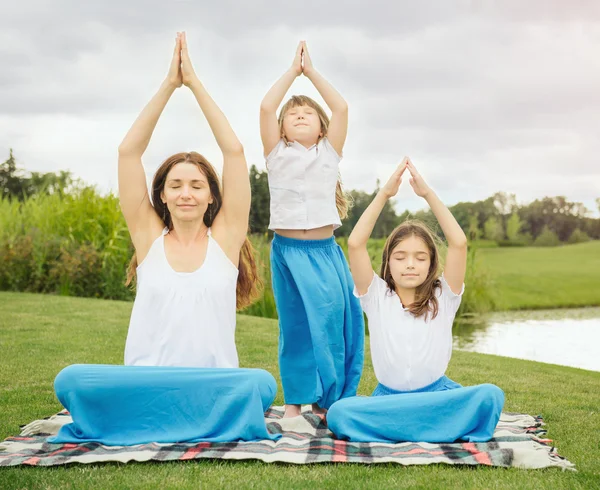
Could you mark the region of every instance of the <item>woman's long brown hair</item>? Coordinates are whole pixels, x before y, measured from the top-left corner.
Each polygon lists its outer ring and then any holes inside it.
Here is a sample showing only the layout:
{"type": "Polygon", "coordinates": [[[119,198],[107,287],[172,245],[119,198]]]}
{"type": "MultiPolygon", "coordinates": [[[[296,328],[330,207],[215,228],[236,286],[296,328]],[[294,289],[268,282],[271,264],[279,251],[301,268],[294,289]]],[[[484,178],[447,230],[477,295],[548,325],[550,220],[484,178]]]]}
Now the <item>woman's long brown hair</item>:
{"type": "Polygon", "coordinates": [[[423,240],[428,249],[430,257],[430,266],[426,280],[421,285],[416,288],[415,295],[415,301],[410,305],[408,305],[408,309],[414,316],[418,317],[424,315],[426,319],[430,313],[432,319],[436,317],[438,313],[438,300],[436,296],[436,289],[442,287],[439,278],[440,261],[438,249],[436,245],[434,236],[426,225],[419,221],[413,220],[409,220],[404,222],[394,229],[386,241],[383,252],[380,277],[385,280],[390,290],[395,291],[396,286],[389,265],[390,256],[396,246],[403,240],[411,236],[415,236],[423,240]]]}
{"type": "MultiPolygon", "coordinates": [[[[166,204],[161,201],[161,194],[164,189],[167,175],[174,166],[179,163],[191,163],[197,165],[200,170],[207,178],[213,201],[209,206],[203,217],[204,224],[208,227],[212,225],[222,205],[222,194],[218,176],[212,165],[201,155],[195,152],[176,154],[168,158],[159,168],[154,175],[151,194],[153,208],[166,227],[171,230],[173,226],[170,213],[166,204]]],[[[236,292],[236,305],[238,310],[247,307],[258,298],[262,284],[254,256],[254,250],[247,237],[240,251],[236,292]]],[[[128,266],[126,285],[132,284],[136,277],[136,269],[138,264],[135,252],[128,266]]]]}

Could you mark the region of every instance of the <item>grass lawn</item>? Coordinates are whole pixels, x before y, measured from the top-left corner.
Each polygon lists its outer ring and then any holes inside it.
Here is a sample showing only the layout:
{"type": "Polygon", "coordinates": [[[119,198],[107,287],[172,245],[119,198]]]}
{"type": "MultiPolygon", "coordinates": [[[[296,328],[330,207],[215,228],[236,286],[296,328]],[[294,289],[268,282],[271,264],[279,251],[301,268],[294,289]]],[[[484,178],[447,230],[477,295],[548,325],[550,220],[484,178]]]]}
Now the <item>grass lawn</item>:
{"type": "Polygon", "coordinates": [[[535,309],[586,306],[600,306],[600,240],[584,243],[557,247],[483,248],[477,251],[479,259],[491,277],[496,294],[497,310],[535,309]]]}
{"type": "MultiPolygon", "coordinates": [[[[548,437],[554,440],[561,454],[577,465],[578,473],[557,470],[525,470],[477,467],[454,467],[439,465],[403,467],[398,465],[293,465],[252,462],[194,461],[185,462],[76,465],[65,467],[37,468],[33,467],[0,468],[0,488],[205,488],[390,488],[407,487],[430,488],[600,488],[600,373],[478,354],[455,352],[448,375],[464,385],[488,382],[498,384],[506,393],[506,410],[543,415],[549,427],[548,437]]],[[[52,380],[60,369],[72,363],[121,363],[131,303],[111,301],[14,293],[0,293],[0,434],[2,438],[17,434],[19,425],[53,414],[61,408],[53,395],[52,380]]],[[[277,377],[277,323],[273,320],[239,316],[237,342],[242,367],[264,367],[277,377]]],[[[368,354],[360,394],[368,394],[376,384],[368,354]]],[[[281,389],[275,403],[283,404],[281,389]]]]}

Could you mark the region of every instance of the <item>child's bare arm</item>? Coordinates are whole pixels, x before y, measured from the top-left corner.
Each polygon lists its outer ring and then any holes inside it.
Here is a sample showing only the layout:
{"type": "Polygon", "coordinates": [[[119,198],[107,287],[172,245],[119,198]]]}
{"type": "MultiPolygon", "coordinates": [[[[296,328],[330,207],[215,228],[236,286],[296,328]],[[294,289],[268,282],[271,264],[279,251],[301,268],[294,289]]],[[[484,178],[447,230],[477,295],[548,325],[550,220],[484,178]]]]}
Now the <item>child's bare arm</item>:
{"type": "Polygon", "coordinates": [[[377,220],[387,201],[397,193],[402,179],[402,176],[407,167],[405,158],[385,185],[378,193],[371,203],[364,212],[354,227],[348,239],[348,249],[350,268],[358,293],[362,295],[366,293],[373,278],[373,269],[367,249],[367,243],[369,239],[377,220]]]}
{"type": "Polygon", "coordinates": [[[271,88],[267,93],[261,103],[260,110],[260,130],[264,153],[265,156],[269,155],[279,141],[281,137],[277,116],[277,110],[283,99],[294,81],[302,72],[302,42],[298,45],[293,64],[271,88]]]}
{"type": "Polygon", "coordinates": [[[348,125],[348,105],[345,100],[333,86],[319,73],[314,68],[305,42],[303,44],[303,72],[306,77],[309,78],[332,112],[332,116],[327,133],[327,137],[329,141],[338,154],[342,154],[346,138],[348,125]]]}

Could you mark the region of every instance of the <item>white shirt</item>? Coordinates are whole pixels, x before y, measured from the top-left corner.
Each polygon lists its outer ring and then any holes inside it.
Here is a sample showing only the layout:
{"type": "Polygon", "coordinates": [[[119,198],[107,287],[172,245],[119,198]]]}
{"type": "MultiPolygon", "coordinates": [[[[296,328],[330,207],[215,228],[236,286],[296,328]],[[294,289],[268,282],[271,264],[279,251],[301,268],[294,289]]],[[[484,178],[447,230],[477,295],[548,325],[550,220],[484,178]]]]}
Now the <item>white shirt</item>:
{"type": "Polygon", "coordinates": [[[410,391],[424,387],[432,383],[445,374],[452,354],[452,324],[461,301],[464,290],[464,283],[460,295],[452,292],[444,277],[440,277],[442,287],[435,290],[438,301],[438,313],[435,319],[430,319],[432,315],[416,317],[403,307],[401,301],[396,292],[389,289],[386,282],[375,273],[366,294],[359,296],[355,288],[354,293],[359,299],[368,319],[371,352],[374,371],[379,382],[387,387],[400,391],[410,391]]]}
{"type": "Polygon", "coordinates": [[[233,368],[239,365],[235,342],[237,269],[209,233],[206,255],[203,265],[194,272],[175,272],[166,259],[164,244],[165,231],[154,241],[148,254],[137,269],[137,291],[131,316],[125,351],[125,364],[144,366],[221,367],[233,368]]]}
{"type": "Polygon", "coordinates": [[[336,206],[335,194],[341,157],[331,145],[327,138],[323,138],[315,145],[308,149],[296,141],[287,143],[282,139],[266,158],[270,195],[270,229],[312,229],[333,224],[335,229],[342,225],[336,206]]]}

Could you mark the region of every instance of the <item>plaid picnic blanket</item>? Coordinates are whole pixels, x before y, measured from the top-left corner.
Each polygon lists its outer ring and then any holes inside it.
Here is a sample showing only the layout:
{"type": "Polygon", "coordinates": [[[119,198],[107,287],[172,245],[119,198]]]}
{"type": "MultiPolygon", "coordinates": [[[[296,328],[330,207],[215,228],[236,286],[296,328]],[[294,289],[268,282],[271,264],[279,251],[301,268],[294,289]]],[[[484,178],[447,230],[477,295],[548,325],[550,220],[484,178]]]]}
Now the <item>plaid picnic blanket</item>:
{"type": "Polygon", "coordinates": [[[71,418],[66,411],[44,420],[35,421],[24,427],[20,436],[8,438],[0,444],[0,466],[30,465],[35,466],[50,466],[81,463],[145,461],[165,461],[199,459],[256,460],[297,464],[322,463],[395,463],[407,465],[436,463],[528,468],[557,467],[574,470],[574,465],[558,455],[550,440],[542,438],[546,432],[541,418],[523,414],[503,413],[492,440],[486,443],[474,443],[460,442],[449,444],[409,443],[388,444],[382,443],[353,443],[336,439],[328,429],[324,418],[307,410],[299,417],[283,419],[283,407],[272,407],[265,415],[270,432],[283,434],[278,441],[235,442],[227,443],[189,443],[163,444],[153,443],[134,446],[106,446],[96,443],[70,444],[50,444],[46,442],[49,435],[55,434],[62,425],[71,422],[71,418]]]}

